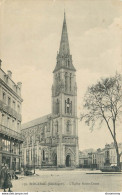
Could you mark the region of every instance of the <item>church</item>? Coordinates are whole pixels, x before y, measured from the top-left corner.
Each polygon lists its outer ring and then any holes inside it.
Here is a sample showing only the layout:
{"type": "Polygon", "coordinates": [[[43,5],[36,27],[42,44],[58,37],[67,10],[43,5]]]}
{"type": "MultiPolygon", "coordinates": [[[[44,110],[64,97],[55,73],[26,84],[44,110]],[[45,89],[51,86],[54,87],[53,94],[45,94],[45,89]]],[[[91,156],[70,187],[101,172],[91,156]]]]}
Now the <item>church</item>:
{"type": "Polygon", "coordinates": [[[36,119],[26,123],[22,125],[22,135],[24,136],[25,140],[22,147],[22,158],[23,166],[38,167],[38,168],[55,166],[58,167],[79,167],[79,157],[78,134],[78,129],[77,106],[77,93],[76,74],[75,76],[76,70],[72,61],[72,56],[70,52],[66,20],[65,12],[64,15],[64,19],[63,24],[60,44],[59,51],[57,55],[56,65],[53,72],[52,97],[52,113],[42,117],[36,119]]]}

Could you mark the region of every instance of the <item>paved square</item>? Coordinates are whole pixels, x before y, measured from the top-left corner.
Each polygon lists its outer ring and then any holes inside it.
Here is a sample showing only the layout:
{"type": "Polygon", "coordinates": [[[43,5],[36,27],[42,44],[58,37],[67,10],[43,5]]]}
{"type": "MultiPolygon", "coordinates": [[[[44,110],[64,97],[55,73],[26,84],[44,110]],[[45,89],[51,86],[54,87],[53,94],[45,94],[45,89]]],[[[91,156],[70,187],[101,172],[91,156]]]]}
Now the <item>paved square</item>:
{"type": "Polygon", "coordinates": [[[91,173],[95,172],[96,173],[100,173],[100,171],[96,171],[86,170],[77,169],[75,170],[53,170],[55,171],[49,170],[36,170],[36,175],[30,176],[22,176],[17,180],[12,180],[13,186],[12,191],[17,192],[50,192],[54,191],[59,192],[66,192],[70,191],[77,192],[101,192],[103,191],[108,192],[122,191],[122,174],[86,174],[87,172],[91,173]]]}

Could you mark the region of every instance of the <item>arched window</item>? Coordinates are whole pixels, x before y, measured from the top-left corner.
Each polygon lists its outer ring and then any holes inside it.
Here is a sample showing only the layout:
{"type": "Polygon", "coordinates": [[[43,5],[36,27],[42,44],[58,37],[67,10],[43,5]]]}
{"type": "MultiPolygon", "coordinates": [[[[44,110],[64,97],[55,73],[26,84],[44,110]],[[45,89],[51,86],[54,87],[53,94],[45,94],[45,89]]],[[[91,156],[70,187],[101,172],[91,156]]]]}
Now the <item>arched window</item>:
{"type": "Polygon", "coordinates": [[[72,114],[72,100],[70,103],[70,114],[72,114]]]}
{"type": "Polygon", "coordinates": [[[45,159],[45,153],[44,149],[42,153],[43,157],[43,162],[45,159]]]}
{"type": "Polygon", "coordinates": [[[70,99],[68,97],[67,102],[67,112],[69,115],[70,109],[70,99]]]}
{"type": "Polygon", "coordinates": [[[71,124],[69,120],[67,122],[66,129],[68,133],[70,130],[71,124]]]}
{"type": "Polygon", "coordinates": [[[71,102],[69,98],[68,97],[66,101],[65,99],[65,113],[68,114],[72,114],[72,100],[71,102]]]}
{"type": "Polygon", "coordinates": [[[57,98],[56,105],[56,114],[59,114],[59,100],[57,98]]]}

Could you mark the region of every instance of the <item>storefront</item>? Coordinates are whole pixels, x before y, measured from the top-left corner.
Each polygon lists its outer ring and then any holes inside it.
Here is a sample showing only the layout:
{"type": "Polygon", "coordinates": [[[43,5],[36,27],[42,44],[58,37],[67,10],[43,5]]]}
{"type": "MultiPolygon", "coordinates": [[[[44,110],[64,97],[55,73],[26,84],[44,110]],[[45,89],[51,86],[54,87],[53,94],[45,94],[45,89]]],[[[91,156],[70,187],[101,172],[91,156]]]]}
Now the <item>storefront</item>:
{"type": "Polygon", "coordinates": [[[7,164],[9,168],[9,169],[14,170],[20,170],[21,168],[21,163],[22,153],[21,148],[22,142],[16,139],[12,139],[12,138],[5,136],[3,136],[1,137],[0,138],[1,145],[0,150],[0,165],[2,165],[2,163],[7,164]]]}

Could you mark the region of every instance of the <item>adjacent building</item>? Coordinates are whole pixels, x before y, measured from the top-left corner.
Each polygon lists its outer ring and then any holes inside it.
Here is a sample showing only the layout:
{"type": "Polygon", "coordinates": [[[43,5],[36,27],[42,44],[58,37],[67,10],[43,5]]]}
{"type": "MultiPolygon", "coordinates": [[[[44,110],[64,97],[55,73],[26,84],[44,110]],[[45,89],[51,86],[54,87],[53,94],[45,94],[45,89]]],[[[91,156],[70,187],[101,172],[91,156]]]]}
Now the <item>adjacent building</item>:
{"type": "Polygon", "coordinates": [[[92,153],[85,154],[81,152],[79,152],[79,166],[82,168],[92,168],[92,153]]]}
{"type": "Polygon", "coordinates": [[[100,150],[102,149],[98,149],[97,151],[96,158],[97,156],[96,161],[96,166],[97,164],[96,168],[98,169],[102,169],[104,167],[105,161],[105,153],[104,149],[100,150]]]}
{"type": "MultiPolygon", "coordinates": [[[[115,166],[114,165],[116,166],[117,164],[117,157],[116,150],[114,144],[115,143],[110,143],[112,144],[106,144],[105,146],[105,150],[104,148],[105,152],[105,162],[106,166],[108,164],[115,166]]],[[[122,143],[119,143],[118,146],[120,154],[121,153],[122,153],[122,143]]],[[[120,157],[120,161],[121,167],[122,169],[122,155],[120,157]]]]}
{"type": "Polygon", "coordinates": [[[4,163],[8,164],[9,168],[12,169],[17,170],[21,168],[21,156],[22,158],[21,148],[23,140],[21,133],[21,119],[22,121],[21,112],[21,106],[23,99],[22,101],[21,94],[21,82],[15,83],[12,79],[12,72],[8,70],[7,74],[3,71],[1,65],[2,61],[0,59],[0,168],[3,162],[4,163]]]}
{"type": "Polygon", "coordinates": [[[38,167],[45,166],[71,167],[71,166],[75,167],[79,165],[79,159],[78,138],[78,134],[77,103],[77,95],[76,74],[75,76],[76,70],[73,64],[72,57],[70,52],[67,29],[66,19],[64,13],[64,19],[63,23],[61,39],[60,44],[59,51],[57,54],[57,60],[55,68],[53,72],[52,98],[52,113],[43,117],[34,120],[22,125],[22,133],[25,138],[23,145],[23,159],[24,163],[23,166],[34,166],[38,167]]]}
{"type": "Polygon", "coordinates": [[[92,155],[92,168],[97,168],[97,152],[93,152],[92,155]]]}
{"type": "MultiPolygon", "coordinates": [[[[85,168],[87,167],[88,168],[102,169],[103,167],[107,165],[108,166],[117,166],[117,159],[116,150],[114,144],[115,143],[110,143],[112,144],[106,144],[104,148],[102,149],[98,149],[94,152],[89,153],[88,151],[88,153],[84,153],[80,151],[79,154],[79,163],[80,167],[85,168]]],[[[122,153],[122,143],[120,143],[118,144],[119,150],[119,152],[122,153]]],[[[121,154],[120,158],[121,170],[122,168],[122,156],[121,154]]]]}

